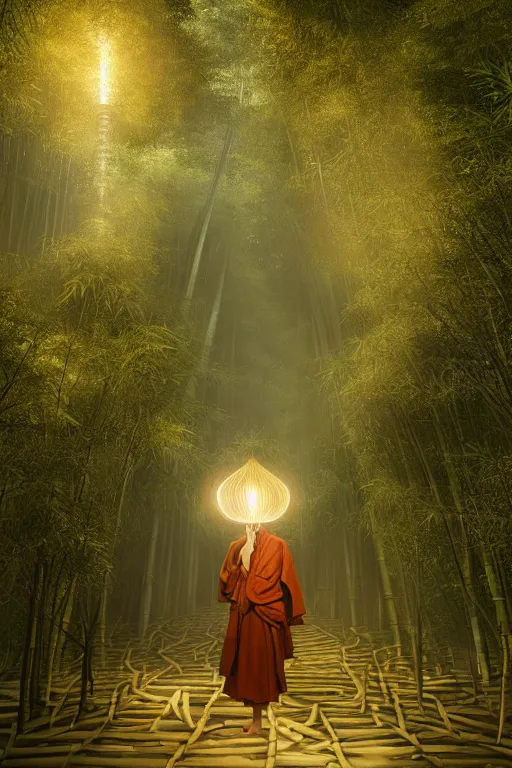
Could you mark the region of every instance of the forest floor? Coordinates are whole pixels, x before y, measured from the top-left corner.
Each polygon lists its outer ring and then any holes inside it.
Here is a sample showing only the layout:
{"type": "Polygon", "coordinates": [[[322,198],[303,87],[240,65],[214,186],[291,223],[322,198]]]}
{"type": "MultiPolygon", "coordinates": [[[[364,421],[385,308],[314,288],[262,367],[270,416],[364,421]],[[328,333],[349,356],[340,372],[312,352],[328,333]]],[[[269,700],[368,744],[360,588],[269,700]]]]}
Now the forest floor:
{"type": "Polygon", "coordinates": [[[475,690],[471,676],[455,670],[425,674],[422,709],[418,708],[416,683],[404,660],[393,657],[393,649],[379,648],[368,635],[344,635],[337,622],[309,619],[306,625],[293,628],[295,657],[287,663],[288,692],[268,710],[261,735],[247,736],[241,728],[250,718],[251,710],[223,695],[217,667],[228,616],[224,605],[217,610],[178,618],[154,630],[143,644],[118,631],[109,645],[105,668],[99,668],[95,677],[94,708],[75,723],[79,694],[79,664],[55,681],[52,691],[52,703],[46,715],[28,724],[26,733],[14,737],[17,683],[0,682],[0,765],[4,768],[66,768],[70,766],[93,766],[97,768],[269,768],[279,767],[374,768],[512,766],[512,730],[508,724],[498,745],[498,685],[486,692],[475,690]]]}

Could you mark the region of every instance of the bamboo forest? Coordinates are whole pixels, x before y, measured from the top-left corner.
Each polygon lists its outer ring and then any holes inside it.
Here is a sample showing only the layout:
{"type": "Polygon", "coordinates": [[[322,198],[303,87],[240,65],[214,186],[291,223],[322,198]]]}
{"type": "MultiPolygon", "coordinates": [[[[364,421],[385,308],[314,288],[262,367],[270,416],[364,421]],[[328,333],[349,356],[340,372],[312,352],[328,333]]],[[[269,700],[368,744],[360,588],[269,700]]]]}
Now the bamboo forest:
{"type": "Polygon", "coordinates": [[[487,768],[512,766],[512,3],[508,0],[0,0],[0,768],[487,768]]]}

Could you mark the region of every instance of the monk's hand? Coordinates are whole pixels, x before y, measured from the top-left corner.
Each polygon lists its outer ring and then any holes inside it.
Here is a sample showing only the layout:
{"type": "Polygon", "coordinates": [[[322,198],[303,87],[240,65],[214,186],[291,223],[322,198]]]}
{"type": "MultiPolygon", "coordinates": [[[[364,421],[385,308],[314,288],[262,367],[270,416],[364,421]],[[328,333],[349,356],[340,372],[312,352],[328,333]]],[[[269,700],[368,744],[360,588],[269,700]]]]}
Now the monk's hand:
{"type": "Polygon", "coordinates": [[[254,548],[254,545],[256,537],[257,532],[259,528],[259,525],[255,524],[247,524],[246,527],[247,539],[250,540],[252,548],[254,548]]]}
{"type": "Polygon", "coordinates": [[[246,529],[247,539],[244,545],[241,550],[241,554],[242,562],[244,566],[248,572],[250,564],[250,559],[251,555],[254,550],[255,541],[257,530],[256,526],[252,525],[246,525],[246,529]]]}

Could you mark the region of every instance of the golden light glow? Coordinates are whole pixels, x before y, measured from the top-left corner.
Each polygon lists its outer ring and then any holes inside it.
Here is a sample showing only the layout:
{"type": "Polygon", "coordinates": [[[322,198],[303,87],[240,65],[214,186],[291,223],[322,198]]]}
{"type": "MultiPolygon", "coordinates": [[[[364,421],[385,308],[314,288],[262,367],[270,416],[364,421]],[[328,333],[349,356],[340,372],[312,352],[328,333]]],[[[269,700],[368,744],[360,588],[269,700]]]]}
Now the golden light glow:
{"type": "Polygon", "coordinates": [[[258,495],[256,489],[247,489],[247,503],[251,513],[255,513],[258,503],[258,495]]]}
{"type": "Polygon", "coordinates": [[[264,523],[273,521],[281,517],[289,506],[290,494],[286,485],[254,459],[250,459],[246,464],[226,479],[219,487],[217,491],[217,501],[221,510],[225,516],[234,521],[242,523],[264,523]]]}
{"type": "Polygon", "coordinates": [[[99,84],[100,104],[104,105],[108,104],[110,99],[111,83],[111,44],[103,35],[99,40],[100,55],[99,84]]]}

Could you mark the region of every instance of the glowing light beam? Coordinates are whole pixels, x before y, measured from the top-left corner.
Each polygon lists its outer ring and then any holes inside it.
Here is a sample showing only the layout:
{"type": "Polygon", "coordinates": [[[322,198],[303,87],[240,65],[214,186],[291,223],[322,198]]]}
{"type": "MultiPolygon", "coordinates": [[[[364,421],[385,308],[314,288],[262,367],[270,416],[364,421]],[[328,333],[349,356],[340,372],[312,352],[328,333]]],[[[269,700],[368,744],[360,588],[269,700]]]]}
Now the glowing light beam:
{"type": "Polygon", "coordinates": [[[103,35],[99,40],[100,57],[99,76],[99,89],[100,105],[109,105],[111,89],[111,44],[103,35]]]}

